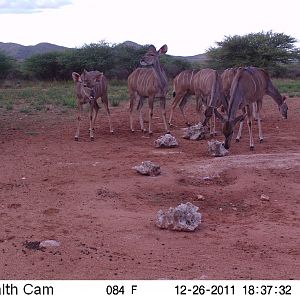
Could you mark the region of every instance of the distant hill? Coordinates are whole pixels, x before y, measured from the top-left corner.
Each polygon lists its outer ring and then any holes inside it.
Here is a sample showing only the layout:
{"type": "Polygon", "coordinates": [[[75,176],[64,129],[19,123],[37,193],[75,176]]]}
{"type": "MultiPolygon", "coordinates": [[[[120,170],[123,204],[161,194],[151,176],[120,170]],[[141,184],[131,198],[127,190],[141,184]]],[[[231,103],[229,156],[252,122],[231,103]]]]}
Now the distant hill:
{"type": "Polygon", "coordinates": [[[205,54],[197,54],[199,55],[189,56],[175,56],[175,57],[180,59],[184,59],[190,62],[191,63],[200,63],[204,62],[208,60],[208,56],[205,54]]]}
{"type": "Polygon", "coordinates": [[[26,46],[15,43],[4,43],[0,42],[0,51],[4,52],[5,54],[10,56],[18,60],[23,60],[30,57],[31,56],[37,54],[41,54],[50,52],[63,51],[69,48],[64,47],[48,43],[40,43],[36,45],[32,46],[26,46]]]}
{"type": "MultiPolygon", "coordinates": [[[[40,43],[36,45],[32,46],[26,46],[15,43],[4,43],[0,42],[0,51],[4,52],[5,54],[10,56],[18,60],[23,60],[28,58],[36,54],[42,54],[46,53],[51,52],[63,51],[70,48],[48,43],[40,43]]],[[[199,54],[192,56],[173,56],[173,57],[189,61],[191,63],[204,63],[207,59],[207,54],[199,54]]],[[[126,41],[121,44],[137,49],[143,47],[139,44],[131,41],[126,41]]]]}

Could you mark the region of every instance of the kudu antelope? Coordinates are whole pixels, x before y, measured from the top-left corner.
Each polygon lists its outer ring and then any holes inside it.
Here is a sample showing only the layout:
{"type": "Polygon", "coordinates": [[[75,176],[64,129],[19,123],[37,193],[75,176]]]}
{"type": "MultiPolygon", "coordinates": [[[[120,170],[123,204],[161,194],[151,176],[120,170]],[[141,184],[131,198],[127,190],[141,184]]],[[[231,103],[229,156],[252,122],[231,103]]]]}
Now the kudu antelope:
{"type": "Polygon", "coordinates": [[[165,130],[169,132],[168,125],[166,119],[166,97],[168,90],[168,81],[165,73],[159,62],[159,54],[164,54],[168,51],[167,45],[162,46],[157,52],[156,48],[151,44],[147,52],[140,61],[141,67],[138,68],[131,73],[128,78],[128,87],[130,102],[130,127],[132,132],[134,132],[133,121],[133,109],[135,100],[138,100],[138,106],[140,126],[142,131],[145,131],[142,111],[142,107],[144,98],[148,98],[149,112],[149,134],[152,134],[152,124],[153,108],[154,98],[159,98],[163,121],[165,126],[165,130]]]}
{"type": "Polygon", "coordinates": [[[227,118],[224,117],[216,111],[215,112],[217,117],[222,121],[223,125],[222,131],[225,137],[224,147],[228,150],[230,146],[234,128],[238,121],[242,121],[247,114],[247,120],[250,139],[250,149],[254,150],[254,145],[252,129],[253,127],[253,108],[252,104],[256,102],[257,104],[257,108],[259,135],[260,141],[263,140],[261,124],[259,115],[259,111],[262,104],[263,95],[270,95],[277,104],[280,112],[283,118],[287,119],[288,106],[285,102],[285,97],[282,97],[277,89],[273,85],[267,72],[262,69],[251,67],[244,68],[239,68],[233,80],[231,87],[229,104],[227,114],[227,118]],[[236,116],[239,109],[244,110],[244,115],[236,116]]]}
{"type": "Polygon", "coordinates": [[[107,81],[105,76],[101,72],[97,71],[86,71],[85,69],[81,75],[75,72],[72,73],[72,77],[75,83],[75,89],[77,98],[78,114],[78,118],[77,127],[75,135],[75,139],[77,142],[79,138],[81,117],[83,109],[83,105],[89,103],[90,105],[90,110],[89,117],[90,121],[90,125],[89,132],[91,141],[94,139],[94,125],[98,113],[99,107],[97,101],[100,97],[107,111],[110,130],[110,132],[113,132],[108,104],[107,85],[107,81]],[[93,110],[95,112],[93,115],[93,110]]]}
{"type": "Polygon", "coordinates": [[[178,104],[184,119],[187,126],[191,126],[184,112],[184,106],[186,105],[187,101],[190,96],[195,94],[192,85],[193,76],[197,72],[193,70],[184,70],[175,77],[173,81],[173,95],[174,99],[171,108],[169,120],[169,125],[172,125],[172,120],[174,112],[175,109],[178,104]]]}
{"type": "MultiPolygon", "coordinates": [[[[216,70],[210,69],[203,69],[197,72],[189,70],[184,71],[177,75],[173,82],[174,86],[174,92],[173,96],[175,96],[172,104],[170,116],[169,120],[169,124],[171,124],[174,110],[178,103],[184,118],[187,125],[190,125],[184,113],[184,108],[190,95],[196,95],[196,109],[200,116],[202,109],[202,105],[206,106],[205,115],[205,119],[203,123],[204,127],[213,115],[213,109],[218,108],[223,101],[223,97],[222,88],[219,75],[216,70]]],[[[215,119],[212,119],[210,126],[210,134],[213,135],[215,134],[215,119]]]]}

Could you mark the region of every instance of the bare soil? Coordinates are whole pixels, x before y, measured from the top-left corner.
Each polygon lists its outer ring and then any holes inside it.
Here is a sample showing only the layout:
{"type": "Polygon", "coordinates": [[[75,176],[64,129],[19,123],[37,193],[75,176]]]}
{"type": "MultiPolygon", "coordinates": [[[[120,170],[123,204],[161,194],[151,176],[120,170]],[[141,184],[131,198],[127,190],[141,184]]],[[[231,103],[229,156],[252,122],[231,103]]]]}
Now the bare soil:
{"type": "MultiPolygon", "coordinates": [[[[105,111],[101,110],[95,133],[95,141],[89,141],[87,112],[83,123],[79,142],[74,141],[77,113],[72,110],[63,114],[56,108],[28,115],[19,112],[0,109],[0,279],[300,279],[299,207],[300,195],[300,98],[292,98],[288,100],[289,110],[288,120],[282,119],[275,104],[269,99],[265,100],[262,111],[264,142],[259,145],[257,130],[255,126],[255,151],[250,151],[246,125],[241,143],[233,142],[229,156],[218,158],[210,157],[207,152],[207,140],[191,141],[182,138],[183,119],[177,109],[172,133],[177,139],[180,147],[169,149],[156,149],[153,141],[164,133],[159,108],[155,106],[152,137],[137,130],[134,134],[129,131],[128,103],[112,109],[115,134],[110,134],[105,111]],[[198,206],[203,218],[200,226],[195,232],[178,232],[160,229],[155,224],[157,212],[189,201],[198,206]],[[150,160],[161,165],[162,174],[156,177],[141,176],[131,168],[146,160],[150,160]],[[60,242],[60,247],[39,247],[38,241],[54,239],[60,242]]],[[[190,103],[188,110],[192,123],[197,121],[194,104],[190,103]]],[[[216,139],[223,140],[218,122],[218,133],[216,139]]]]}

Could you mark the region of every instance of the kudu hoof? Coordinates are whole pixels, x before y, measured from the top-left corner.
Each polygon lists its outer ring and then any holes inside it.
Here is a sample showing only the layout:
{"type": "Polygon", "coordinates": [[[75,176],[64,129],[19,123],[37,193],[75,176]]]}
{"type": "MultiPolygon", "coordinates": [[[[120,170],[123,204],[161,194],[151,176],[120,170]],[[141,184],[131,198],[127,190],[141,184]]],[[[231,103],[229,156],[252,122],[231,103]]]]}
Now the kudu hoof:
{"type": "Polygon", "coordinates": [[[90,137],[90,141],[94,141],[94,137],[90,137]]]}
{"type": "Polygon", "coordinates": [[[236,142],[240,142],[240,139],[238,138],[236,138],[236,142]]]}
{"type": "Polygon", "coordinates": [[[250,150],[253,151],[254,151],[254,146],[250,146],[250,150]]]}
{"type": "Polygon", "coordinates": [[[262,143],[263,143],[263,139],[260,139],[259,142],[262,143]]]}
{"type": "Polygon", "coordinates": [[[79,141],[79,138],[77,137],[74,138],[75,141],[79,141]]]}

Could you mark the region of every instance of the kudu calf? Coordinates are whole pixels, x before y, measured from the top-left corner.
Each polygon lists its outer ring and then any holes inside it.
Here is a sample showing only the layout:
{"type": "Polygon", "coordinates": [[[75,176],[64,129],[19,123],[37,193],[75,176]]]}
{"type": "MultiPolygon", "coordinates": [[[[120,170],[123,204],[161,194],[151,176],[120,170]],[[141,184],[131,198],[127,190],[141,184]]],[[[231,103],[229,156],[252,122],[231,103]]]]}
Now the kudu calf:
{"type": "Polygon", "coordinates": [[[165,73],[159,62],[159,55],[167,52],[167,45],[162,46],[157,52],[156,48],[151,44],[147,52],[140,61],[141,67],[138,68],[131,73],[128,78],[128,87],[130,102],[130,127],[132,132],[134,132],[133,121],[133,109],[135,100],[138,100],[138,106],[140,126],[142,131],[145,131],[142,111],[142,107],[144,98],[148,98],[149,112],[149,134],[152,134],[152,124],[153,108],[154,98],[159,98],[163,121],[165,126],[165,130],[169,132],[168,125],[166,119],[166,97],[168,90],[168,81],[165,73]]]}
{"type": "Polygon", "coordinates": [[[80,124],[83,107],[83,105],[89,103],[90,105],[90,110],[89,117],[90,121],[90,125],[89,132],[91,141],[94,139],[94,126],[96,118],[98,113],[99,107],[97,101],[100,97],[106,109],[108,116],[110,132],[113,132],[108,104],[107,85],[107,81],[105,76],[101,72],[97,71],[86,71],[85,69],[81,75],[75,72],[72,73],[72,77],[75,83],[75,89],[77,98],[78,112],[78,118],[77,127],[75,135],[75,139],[77,142],[79,138],[80,124]],[[93,110],[95,112],[93,115],[93,110]]]}
{"type": "MultiPolygon", "coordinates": [[[[241,66],[237,71],[232,83],[230,91],[230,98],[227,113],[227,118],[225,118],[215,110],[215,112],[217,117],[222,121],[223,125],[222,131],[225,137],[224,145],[226,149],[230,148],[231,141],[235,125],[247,115],[247,119],[250,139],[250,149],[254,150],[254,145],[252,129],[253,127],[253,103],[257,103],[257,118],[259,130],[259,137],[261,142],[263,140],[262,131],[259,113],[262,103],[263,96],[267,95],[271,96],[278,106],[280,112],[285,119],[287,119],[288,106],[285,102],[285,97],[282,97],[277,89],[273,85],[267,72],[262,69],[251,67],[242,68],[241,66]],[[244,115],[236,116],[239,109],[244,110],[244,115]]],[[[240,130],[241,130],[242,123],[241,121],[240,130]]]]}

